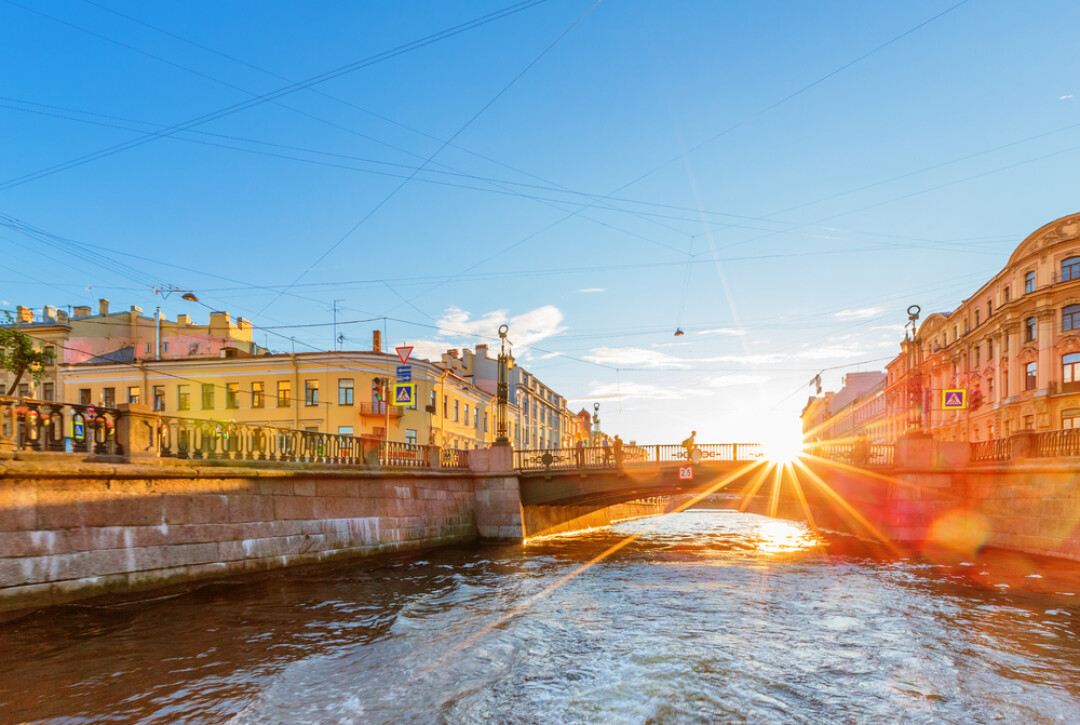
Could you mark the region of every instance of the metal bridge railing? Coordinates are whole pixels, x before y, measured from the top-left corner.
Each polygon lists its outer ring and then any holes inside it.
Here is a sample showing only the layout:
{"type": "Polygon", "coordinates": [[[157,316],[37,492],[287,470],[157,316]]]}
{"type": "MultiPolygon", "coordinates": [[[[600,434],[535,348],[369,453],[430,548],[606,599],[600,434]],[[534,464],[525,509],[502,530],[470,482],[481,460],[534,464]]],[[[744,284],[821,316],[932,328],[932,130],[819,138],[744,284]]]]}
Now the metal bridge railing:
{"type": "MultiPolygon", "coordinates": [[[[571,470],[601,468],[647,466],[674,463],[685,463],[691,459],[686,448],[677,444],[659,444],[655,445],[626,445],[618,452],[614,446],[527,450],[515,451],[515,467],[519,470],[571,470]]],[[[697,461],[753,461],[761,459],[764,454],[761,444],[743,443],[726,444],[703,444],[694,447],[693,452],[697,461]]]]}

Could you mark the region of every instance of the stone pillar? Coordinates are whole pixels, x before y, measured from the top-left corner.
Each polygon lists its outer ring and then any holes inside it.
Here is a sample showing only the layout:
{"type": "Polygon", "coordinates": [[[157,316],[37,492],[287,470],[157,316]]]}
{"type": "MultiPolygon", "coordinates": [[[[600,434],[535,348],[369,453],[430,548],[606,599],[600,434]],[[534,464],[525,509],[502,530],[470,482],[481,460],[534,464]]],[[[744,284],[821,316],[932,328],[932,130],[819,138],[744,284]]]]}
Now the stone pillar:
{"type": "Polygon", "coordinates": [[[525,537],[519,479],[513,467],[513,449],[508,446],[497,446],[484,449],[471,450],[469,456],[470,469],[474,472],[475,488],[475,509],[478,534],[482,539],[501,539],[522,541],[525,537]]]}
{"type": "Polygon", "coordinates": [[[1037,314],[1039,358],[1038,356],[1037,385],[1038,389],[1036,395],[1045,396],[1053,393],[1053,384],[1056,377],[1053,367],[1053,324],[1055,316],[1055,309],[1040,309],[1037,314]]]}
{"type": "Polygon", "coordinates": [[[1032,457],[1034,453],[1036,431],[1022,430],[1008,436],[1011,443],[1011,451],[1010,460],[1019,460],[1032,457]]]}
{"type": "Polygon", "coordinates": [[[1020,348],[1020,339],[1019,334],[1020,326],[1019,322],[1010,322],[1004,327],[1008,342],[1007,398],[1015,398],[1020,392],[1020,386],[1021,376],[1023,372],[1020,367],[1018,356],[1020,348]]]}
{"type": "Polygon", "coordinates": [[[127,459],[132,462],[142,462],[159,457],[158,444],[158,425],[160,418],[148,405],[123,403],[116,406],[120,414],[117,421],[117,442],[127,459]]]}

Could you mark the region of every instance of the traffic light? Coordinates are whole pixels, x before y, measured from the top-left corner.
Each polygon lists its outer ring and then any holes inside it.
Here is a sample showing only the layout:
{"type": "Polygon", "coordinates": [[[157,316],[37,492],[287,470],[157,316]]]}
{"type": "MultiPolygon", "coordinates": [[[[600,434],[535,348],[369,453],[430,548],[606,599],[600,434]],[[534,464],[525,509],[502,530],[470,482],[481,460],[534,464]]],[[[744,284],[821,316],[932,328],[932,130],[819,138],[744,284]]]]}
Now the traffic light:
{"type": "Polygon", "coordinates": [[[383,402],[383,380],[377,377],[373,379],[373,392],[375,399],[379,402],[383,402]]]}

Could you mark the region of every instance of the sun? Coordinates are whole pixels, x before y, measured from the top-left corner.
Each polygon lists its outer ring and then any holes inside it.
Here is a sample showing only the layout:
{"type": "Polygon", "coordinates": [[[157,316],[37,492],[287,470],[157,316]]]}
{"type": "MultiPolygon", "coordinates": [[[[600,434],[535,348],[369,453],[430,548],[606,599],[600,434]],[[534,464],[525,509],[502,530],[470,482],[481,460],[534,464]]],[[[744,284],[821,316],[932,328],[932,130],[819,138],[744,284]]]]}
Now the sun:
{"type": "Polygon", "coordinates": [[[801,430],[796,426],[775,426],[765,431],[761,440],[764,456],[769,461],[778,464],[784,464],[793,461],[803,453],[805,444],[801,430]]]}

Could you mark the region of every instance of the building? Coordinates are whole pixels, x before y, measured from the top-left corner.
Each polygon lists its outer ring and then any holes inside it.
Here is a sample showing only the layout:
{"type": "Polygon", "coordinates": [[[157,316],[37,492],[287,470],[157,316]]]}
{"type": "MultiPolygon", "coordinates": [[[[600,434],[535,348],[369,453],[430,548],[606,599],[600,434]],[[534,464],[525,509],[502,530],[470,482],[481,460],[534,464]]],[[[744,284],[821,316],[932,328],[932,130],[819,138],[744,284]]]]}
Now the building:
{"type": "MultiPolygon", "coordinates": [[[[252,341],[252,325],[241,317],[233,323],[228,312],[211,312],[208,325],[194,325],[188,315],[178,315],[176,322],[166,320],[159,314],[154,317],[144,315],[141,308],[132,306],[126,311],[110,312],[108,299],[100,299],[97,315],[87,306],[75,306],[68,311],[48,306],[38,314],[24,306],[17,307],[14,323],[42,349],[52,348],[55,364],[48,367],[41,382],[36,384],[25,375],[15,395],[49,400],[66,400],[61,391],[60,371],[63,366],[95,361],[131,362],[153,360],[173,360],[194,357],[220,356],[233,357],[257,355],[267,352],[252,341]]],[[[0,370],[0,379],[5,391],[11,382],[11,376],[0,370]]]]}
{"type": "Polygon", "coordinates": [[[887,366],[886,396],[891,439],[911,430],[925,431],[944,441],[979,441],[1007,436],[1019,430],[1053,430],[1080,426],[1080,213],[1052,221],[1022,240],[1002,270],[951,311],[927,315],[912,338],[909,333],[902,345],[902,353],[887,366]],[[946,408],[943,404],[944,391],[961,390],[966,407],[946,408]]]}
{"type": "MultiPolygon", "coordinates": [[[[514,416],[509,436],[514,448],[532,450],[566,448],[574,446],[572,416],[564,398],[519,365],[513,363],[508,370],[509,398],[514,416]]],[[[496,395],[498,378],[498,359],[489,357],[487,344],[475,345],[475,350],[448,350],[442,357],[442,364],[480,388],[496,395]]]]}
{"type": "Polygon", "coordinates": [[[885,442],[888,438],[886,395],[885,391],[886,373],[876,371],[849,373],[844,377],[841,389],[835,393],[827,391],[809,399],[801,414],[804,439],[813,442],[849,442],[861,438],[873,443],[885,442]]]}

